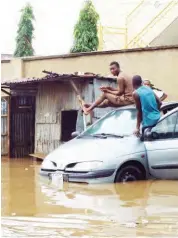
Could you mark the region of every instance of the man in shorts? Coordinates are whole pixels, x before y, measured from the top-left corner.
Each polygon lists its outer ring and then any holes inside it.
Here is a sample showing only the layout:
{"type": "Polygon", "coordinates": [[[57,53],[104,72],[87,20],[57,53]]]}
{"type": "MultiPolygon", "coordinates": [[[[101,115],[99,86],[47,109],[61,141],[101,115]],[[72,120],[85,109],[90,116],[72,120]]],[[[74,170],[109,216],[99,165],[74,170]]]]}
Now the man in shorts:
{"type": "Polygon", "coordinates": [[[118,88],[106,87],[100,87],[100,89],[102,93],[100,97],[93,103],[91,105],[89,104],[85,104],[83,108],[83,110],[85,114],[89,114],[93,109],[97,107],[101,108],[110,107],[119,107],[134,104],[133,95],[132,97],[133,91],[132,78],[121,71],[120,66],[118,62],[115,61],[110,63],[110,70],[113,76],[117,76],[117,78],[118,88]]]}

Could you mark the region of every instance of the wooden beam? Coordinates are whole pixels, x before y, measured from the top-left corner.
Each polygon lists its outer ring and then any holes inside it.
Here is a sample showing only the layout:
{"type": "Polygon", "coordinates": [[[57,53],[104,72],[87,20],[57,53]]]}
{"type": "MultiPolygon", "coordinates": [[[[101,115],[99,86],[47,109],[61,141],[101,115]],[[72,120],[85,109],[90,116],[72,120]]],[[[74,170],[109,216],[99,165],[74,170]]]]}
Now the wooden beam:
{"type": "Polygon", "coordinates": [[[1,88],[6,88],[10,89],[10,87],[5,85],[2,85],[1,88]]]}
{"type": "Polygon", "coordinates": [[[5,93],[10,96],[11,96],[11,93],[8,92],[2,88],[1,87],[1,91],[5,93]]]}
{"type": "MultiPolygon", "coordinates": [[[[79,90],[78,89],[73,80],[70,80],[70,83],[77,96],[79,103],[81,107],[82,110],[83,108],[83,107],[85,103],[81,95],[80,94],[79,90]]],[[[87,127],[87,125],[91,125],[92,121],[92,117],[91,113],[87,115],[86,116],[83,112],[83,119],[84,127],[84,131],[87,127]]]]}

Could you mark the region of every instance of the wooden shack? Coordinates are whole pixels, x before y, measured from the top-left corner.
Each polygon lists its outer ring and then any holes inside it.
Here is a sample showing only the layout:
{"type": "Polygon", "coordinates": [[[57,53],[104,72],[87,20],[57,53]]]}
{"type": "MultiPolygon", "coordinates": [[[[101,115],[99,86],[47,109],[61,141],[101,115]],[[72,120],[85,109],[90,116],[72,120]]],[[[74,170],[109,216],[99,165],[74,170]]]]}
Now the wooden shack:
{"type": "MultiPolygon", "coordinates": [[[[71,79],[74,81],[84,100],[89,103],[94,101],[102,92],[98,89],[102,85],[106,85],[115,86],[115,80],[108,77],[103,77],[96,75],[89,74],[83,75],[75,75],[51,73],[42,78],[30,78],[12,81],[2,82],[1,88],[9,87],[10,91],[9,101],[10,103],[7,124],[9,120],[8,130],[9,146],[9,156],[13,158],[18,157],[25,157],[32,153],[41,154],[47,154],[56,148],[62,143],[70,140],[72,132],[76,130],[83,131],[83,121],[79,103],[75,92],[69,83],[71,79]]],[[[109,111],[112,108],[108,108],[104,109],[95,109],[92,122],[96,120],[109,111]]]]}

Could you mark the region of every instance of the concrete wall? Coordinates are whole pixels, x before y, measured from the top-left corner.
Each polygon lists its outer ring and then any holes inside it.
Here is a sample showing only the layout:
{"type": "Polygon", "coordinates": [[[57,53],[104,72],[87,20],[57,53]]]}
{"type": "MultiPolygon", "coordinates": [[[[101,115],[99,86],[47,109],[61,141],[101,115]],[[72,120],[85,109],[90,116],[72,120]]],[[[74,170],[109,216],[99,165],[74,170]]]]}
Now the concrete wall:
{"type": "Polygon", "coordinates": [[[18,59],[13,59],[10,61],[2,61],[1,65],[2,67],[2,80],[12,80],[18,78],[20,79],[24,77],[39,77],[44,76],[41,70],[46,70],[55,72],[60,73],[74,73],[75,71],[86,72],[91,72],[98,73],[104,75],[109,75],[109,66],[110,62],[114,60],[119,61],[123,70],[124,71],[130,74],[140,74],[143,78],[147,78],[151,80],[156,86],[166,91],[169,96],[169,100],[178,100],[178,46],[173,46],[171,47],[148,48],[142,49],[137,49],[117,51],[96,52],[92,53],[87,53],[68,55],[59,56],[37,57],[18,59]]]}

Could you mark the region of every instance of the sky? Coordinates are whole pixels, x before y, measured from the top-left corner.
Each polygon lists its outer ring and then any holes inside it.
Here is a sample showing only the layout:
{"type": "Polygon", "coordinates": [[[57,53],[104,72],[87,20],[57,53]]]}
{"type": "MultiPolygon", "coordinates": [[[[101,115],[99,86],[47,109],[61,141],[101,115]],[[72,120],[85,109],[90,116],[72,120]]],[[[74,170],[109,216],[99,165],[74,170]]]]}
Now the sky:
{"type": "Polygon", "coordinates": [[[34,14],[36,19],[34,22],[35,32],[34,31],[35,38],[33,41],[33,46],[35,50],[35,55],[48,55],[65,53],[69,51],[71,47],[73,39],[73,28],[78,18],[78,15],[83,3],[83,0],[27,0],[6,0],[1,2],[1,53],[13,53],[15,48],[15,40],[18,24],[20,17],[20,9],[28,2],[32,5],[34,10],[34,14]]]}
{"type": "MultiPolygon", "coordinates": [[[[1,21],[1,35],[0,39],[1,45],[1,53],[8,54],[13,54],[15,47],[15,39],[19,21],[20,17],[20,11],[25,5],[28,1],[32,5],[34,13],[36,19],[34,22],[35,31],[34,32],[33,48],[35,49],[35,55],[53,55],[67,53],[69,52],[73,42],[73,30],[74,26],[78,19],[79,13],[83,5],[85,0],[2,0],[1,3],[1,15],[0,13],[1,21]]],[[[99,13],[101,22],[104,26],[120,27],[124,26],[125,17],[141,0],[92,0],[98,13],[99,13]]],[[[149,3],[157,1],[155,0],[144,0],[149,3]]],[[[163,1],[171,1],[169,0],[160,0],[163,1]]]]}
{"type": "MultiPolygon", "coordinates": [[[[0,39],[1,43],[1,53],[8,54],[13,54],[15,47],[15,39],[19,21],[20,17],[20,11],[25,5],[28,1],[32,5],[34,13],[36,19],[34,23],[35,30],[34,33],[33,47],[35,50],[35,55],[51,55],[67,53],[69,52],[73,42],[73,30],[74,26],[77,21],[79,14],[85,0],[5,0],[1,2],[1,35],[0,39]]],[[[118,6],[118,2],[122,5],[129,4],[133,9],[132,5],[136,4],[139,0],[93,0],[93,2],[102,19],[103,24],[106,25],[114,26],[117,21],[121,24],[121,18],[125,13],[122,12],[123,7],[119,8],[114,6],[118,6]],[[118,16],[120,18],[118,21],[118,16]]]]}

